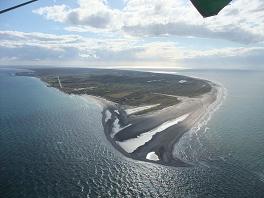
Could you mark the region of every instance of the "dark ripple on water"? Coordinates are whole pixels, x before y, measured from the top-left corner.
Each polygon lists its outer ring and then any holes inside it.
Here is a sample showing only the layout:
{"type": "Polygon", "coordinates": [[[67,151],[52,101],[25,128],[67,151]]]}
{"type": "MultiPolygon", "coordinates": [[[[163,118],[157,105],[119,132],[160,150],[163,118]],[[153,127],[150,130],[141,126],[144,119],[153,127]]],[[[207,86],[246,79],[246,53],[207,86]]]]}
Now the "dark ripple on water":
{"type": "MultiPolygon", "coordinates": [[[[114,150],[105,138],[101,121],[101,114],[100,109],[92,103],[86,103],[78,97],[70,97],[56,91],[43,87],[41,83],[31,79],[36,85],[31,91],[40,90],[35,95],[39,94],[45,99],[33,104],[29,101],[23,108],[1,114],[0,153],[1,164],[0,169],[0,197],[17,197],[21,198],[40,197],[220,197],[228,197],[232,195],[239,197],[249,197],[254,194],[257,198],[264,192],[263,183],[257,179],[251,174],[230,165],[222,164],[216,166],[217,168],[197,165],[191,168],[175,168],[131,160],[126,158],[114,150]]],[[[5,102],[11,108],[12,103],[5,102]]],[[[21,85],[20,89],[25,88],[21,85]]]]}

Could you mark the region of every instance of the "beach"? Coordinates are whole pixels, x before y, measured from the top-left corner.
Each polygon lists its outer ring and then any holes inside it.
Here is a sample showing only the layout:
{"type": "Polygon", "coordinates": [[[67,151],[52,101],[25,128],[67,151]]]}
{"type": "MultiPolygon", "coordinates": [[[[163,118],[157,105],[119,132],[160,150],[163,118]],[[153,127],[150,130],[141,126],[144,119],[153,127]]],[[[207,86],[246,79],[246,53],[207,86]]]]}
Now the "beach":
{"type": "MultiPolygon", "coordinates": [[[[222,87],[215,83],[202,79],[178,75],[131,71],[113,70],[104,70],[88,69],[84,75],[83,70],[73,69],[39,69],[29,74],[38,77],[49,85],[58,89],[68,94],[78,95],[87,100],[93,100],[102,110],[102,124],[106,138],[116,149],[127,157],[137,160],[151,162],[171,166],[191,166],[173,154],[174,147],[184,134],[194,128],[199,128],[205,117],[214,110],[223,98],[222,87]]],[[[28,73],[20,73],[20,75],[28,75],[28,73]]]]}
{"type": "Polygon", "coordinates": [[[102,108],[102,123],[106,137],[116,149],[127,157],[137,160],[145,161],[170,166],[182,167],[186,166],[190,166],[190,164],[184,162],[172,154],[174,146],[179,141],[183,134],[187,132],[200,123],[203,118],[209,113],[215,109],[222,99],[222,87],[214,83],[209,83],[212,87],[211,91],[200,96],[191,98],[172,95],[170,96],[180,99],[181,103],[155,111],[140,115],[135,114],[139,111],[144,111],[149,106],[143,107],[131,107],[123,106],[100,97],[85,95],[81,95],[88,100],[95,100],[102,108]]]}
{"type": "MultiPolygon", "coordinates": [[[[2,151],[1,170],[1,178],[4,185],[2,193],[4,197],[32,197],[43,196],[72,197],[76,196],[85,197],[128,197],[203,197],[207,195],[214,197],[260,197],[264,194],[263,177],[263,134],[264,107],[260,105],[263,100],[264,73],[255,72],[227,71],[200,71],[192,70],[179,73],[183,75],[206,79],[220,84],[227,94],[220,107],[216,100],[201,114],[201,118],[174,143],[172,165],[160,161],[161,157],[157,150],[153,151],[150,145],[155,145],[153,141],[164,139],[162,129],[181,120],[187,121],[190,117],[185,118],[184,113],[152,129],[145,131],[148,135],[141,140],[145,140],[155,133],[152,140],[144,146],[146,156],[142,154],[142,158],[126,152],[112,140],[111,136],[117,136],[119,130],[131,123],[120,126],[115,122],[114,132],[106,138],[102,121],[102,112],[104,108],[96,99],[84,99],[81,94],[66,93],[57,86],[43,82],[36,78],[12,75],[15,72],[0,73],[2,90],[1,99],[1,147],[2,151]]],[[[59,74],[63,89],[70,87],[62,74],[59,74]]],[[[180,92],[168,93],[164,87],[162,92],[154,90],[153,93],[173,95],[180,92]]],[[[74,88],[92,87],[92,84],[83,85],[78,82],[74,88]]],[[[105,122],[112,117],[111,111],[105,111],[105,122]]],[[[127,120],[131,120],[141,115],[129,114],[127,120]]],[[[57,82],[58,73],[54,73],[54,82],[57,82]]],[[[146,103],[137,106],[143,107],[151,104],[146,103]]],[[[217,94],[221,103],[220,89],[217,94]]],[[[174,135],[180,132],[173,127],[174,131],[174,135]]],[[[155,101],[150,105],[159,104],[155,101]]],[[[136,106],[127,109],[136,109],[136,106]]],[[[147,113],[151,115],[155,111],[147,113]]],[[[109,132],[113,131],[111,127],[109,132]]]]}

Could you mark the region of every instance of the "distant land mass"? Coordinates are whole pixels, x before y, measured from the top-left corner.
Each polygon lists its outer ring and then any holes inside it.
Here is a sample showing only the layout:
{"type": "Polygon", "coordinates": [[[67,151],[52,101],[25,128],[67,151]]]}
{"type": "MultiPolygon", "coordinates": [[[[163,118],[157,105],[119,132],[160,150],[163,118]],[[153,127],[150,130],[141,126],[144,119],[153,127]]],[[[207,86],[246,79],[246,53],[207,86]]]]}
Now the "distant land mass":
{"type": "Polygon", "coordinates": [[[173,155],[173,149],[184,133],[188,131],[199,123],[210,111],[214,109],[221,98],[222,92],[220,86],[210,81],[178,75],[121,70],[76,68],[39,68],[28,71],[16,73],[19,75],[38,77],[49,86],[56,88],[68,94],[72,94],[79,95],[89,100],[94,100],[103,107],[102,116],[102,123],[104,127],[105,135],[115,148],[126,156],[138,160],[152,162],[165,165],[174,166],[190,166],[173,155]]]}

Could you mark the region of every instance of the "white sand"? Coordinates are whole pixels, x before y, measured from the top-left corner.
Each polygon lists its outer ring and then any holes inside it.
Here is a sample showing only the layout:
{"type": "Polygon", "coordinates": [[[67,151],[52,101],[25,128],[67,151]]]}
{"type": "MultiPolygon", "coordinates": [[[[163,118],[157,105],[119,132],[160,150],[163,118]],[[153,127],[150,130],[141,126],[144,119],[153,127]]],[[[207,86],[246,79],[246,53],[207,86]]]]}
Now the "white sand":
{"type": "Polygon", "coordinates": [[[119,123],[119,119],[117,118],[116,118],[113,124],[112,133],[111,134],[111,138],[114,138],[115,135],[124,129],[132,125],[133,124],[129,124],[123,127],[121,127],[119,123]]]}
{"type": "Polygon", "coordinates": [[[87,90],[91,90],[97,87],[85,87],[83,88],[76,88],[73,90],[78,91],[87,90]]]}
{"type": "Polygon", "coordinates": [[[142,106],[133,108],[129,108],[125,110],[126,114],[129,115],[133,114],[146,110],[157,106],[161,104],[153,104],[155,105],[142,106]]]}
{"type": "Polygon", "coordinates": [[[146,159],[154,161],[159,161],[159,159],[158,155],[154,152],[151,152],[147,154],[146,159]]]}
{"type": "Polygon", "coordinates": [[[114,110],[114,112],[118,114],[119,116],[120,114],[120,112],[118,110],[114,110]]]}
{"type": "Polygon", "coordinates": [[[171,120],[165,122],[159,126],[147,132],[141,134],[136,138],[129,139],[122,142],[116,141],[116,143],[122,147],[126,152],[130,153],[134,152],[137,148],[145,144],[145,143],[150,141],[154,135],[163,131],[170,127],[179,123],[186,119],[189,115],[190,114],[185,114],[175,119],[171,120]]]}
{"type": "Polygon", "coordinates": [[[58,75],[57,79],[58,77],[58,81],[60,88],[63,88],[59,77],[58,75]]]}
{"type": "Polygon", "coordinates": [[[111,112],[108,110],[106,110],[105,113],[105,124],[110,118],[111,120],[111,112]]]}

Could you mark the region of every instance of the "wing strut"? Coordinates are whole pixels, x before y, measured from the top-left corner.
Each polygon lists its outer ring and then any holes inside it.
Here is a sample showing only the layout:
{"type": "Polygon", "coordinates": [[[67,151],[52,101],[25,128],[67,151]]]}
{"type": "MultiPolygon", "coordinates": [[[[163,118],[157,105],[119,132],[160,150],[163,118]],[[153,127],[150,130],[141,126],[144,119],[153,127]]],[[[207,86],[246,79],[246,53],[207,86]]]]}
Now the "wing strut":
{"type": "Polygon", "coordinates": [[[28,1],[24,3],[11,7],[0,11],[0,14],[3,14],[4,13],[12,10],[23,6],[34,2],[39,0],[31,0],[29,1],[28,1]]]}

